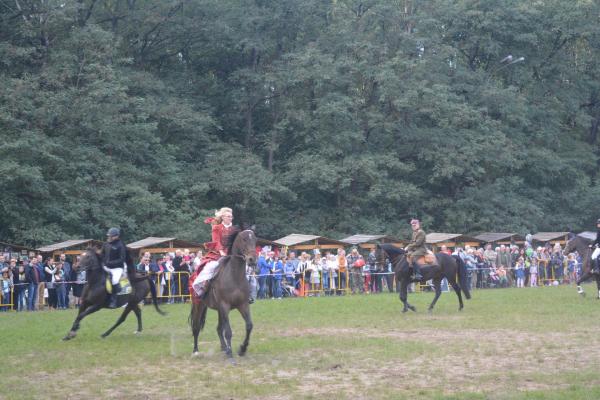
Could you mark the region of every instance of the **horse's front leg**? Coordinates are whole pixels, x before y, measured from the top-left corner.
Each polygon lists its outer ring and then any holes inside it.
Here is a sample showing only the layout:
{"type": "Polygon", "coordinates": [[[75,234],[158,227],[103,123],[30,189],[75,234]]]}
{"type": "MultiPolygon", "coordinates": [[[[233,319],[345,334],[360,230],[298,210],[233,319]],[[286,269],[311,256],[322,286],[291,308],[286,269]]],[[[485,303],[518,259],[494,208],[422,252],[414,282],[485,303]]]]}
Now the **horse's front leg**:
{"type": "Polygon", "coordinates": [[[404,313],[408,311],[409,309],[416,312],[416,308],[410,304],[409,304],[407,299],[408,293],[408,289],[409,279],[404,279],[401,281],[400,294],[400,298],[404,305],[404,307],[402,311],[404,313]]]}
{"type": "Polygon", "coordinates": [[[238,309],[242,316],[245,322],[246,328],[246,335],[244,340],[239,350],[238,355],[240,356],[244,356],[247,350],[249,343],[250,336],[253,328],[253,325],[250,313],[249,304],[246,303],[238,308],[238,309]]]}
{"type": "Polygon", "coordinates": [[[63,340],[69,340],[75,337],[77,333],[77,331],[80,327],[80,321],[87,316],[101,309],[103,305],[96,304],[88,305],[85,301],[82,306],[80,306],[79,312],[73,324],[71,329],[65,337],[63,337],[63,340]]]}
{"type": "Polygon", "coordinates": [[[218,337],[220,341],[221,346],[221,350],[226,353],[227,348],[223,333],[223,319],[221,313],[222,312],[218,312],[218,318],[217,331],[218,337]]]}

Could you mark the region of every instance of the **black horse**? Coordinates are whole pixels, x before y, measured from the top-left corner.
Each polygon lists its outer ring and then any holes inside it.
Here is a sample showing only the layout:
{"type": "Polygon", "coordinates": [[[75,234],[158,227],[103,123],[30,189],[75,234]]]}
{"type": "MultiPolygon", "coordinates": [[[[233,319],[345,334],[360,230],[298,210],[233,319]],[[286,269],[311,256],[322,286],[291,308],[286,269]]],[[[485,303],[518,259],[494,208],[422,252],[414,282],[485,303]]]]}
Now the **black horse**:
{"type": "Polygon", "coordinates": [[[585,296],[585,293],[581,285],[581,283],[591,278],[596,281],[598,292],[598,299],[600,299],[600,274],[592,272],[592,263],[591,256],[594,249],[588,246],[593,242],[580,236],[575,236],[567,242],[563,252],[567,254],[574,252],[576,250],[583,260],[582,273],[580,277],[576,282],[579,295],[585,296]]]}
{"type": "MultiPolygon", "coordinates": [[[[81,256],[79,268],[85,268],[86,272],[86,281],[81,298],[82,299],[78,314],[70,330],[63,340],[69,340],[75,337],[80,325],[81,320],[87,316],[103,308],[109,307],[110,299],[110,295],[106,289],[107,272],[102,268],[102,254],[94,248],[88,248],[81,256]]],[[[141,310],[139,304],[147,295],[150,291],[152,297],[152,301],[158,313],[165,316],[165,313],[159,308],[157,300],[155,284],[146,274],[136,274],[133,266],[133,262],[128,251],[127,256],[128,275],[132,288],[131,294],[118,296],[118,306],[127,305],[120,317],[114,325],[101,336],[106,337],[125,320],[128,314],[133,311],[137,317],[138,327],[136,333],[140,333],[142,330],[141,310]]]]}
{"type": "MultiPolygon", "coordinates": [[[[459,311],[464,308],[461,290],[464,292],[466,298],[470,300],[471,296],[467,283],[467,271],[464,262],[457,256],[453,256],[443,253],[436,253],[437,265],[420,268],[423,276],[423,281],[432,280],[435,290],[435,296],[428,309],[431,312],[441,294],[441,280],[445,277],[454,290],[459,300],[459,311]],[[455,280],[458,275],[460,284],[455,280]]],[[[376,255],[377,263],[380,264],[385,262],[386,257],[390,259],[393,266],[396,279],[400,286],[400,300],[404,303],[403,313],[409,310],[416,311],[416,308],[407,302],[408,286],[412,281],[410,266],[407,259],[406,251],[391,244],[378,244],[376,250],[376,255]]]]}
{"type": "Polygon", "coordinates": [[[190,315],[191,326],[194,338],[193,355],[198,355],[198,335],[204,327],[208,307],[218,311],[218,322],[217,331],[221,344],[221,348],[226,354],[229,359],[233,362],[232,348],[231,344],[232,332],[229,320],[229,312],[233,309],[237,309],[243,317],[246,327],[246,335],[244,341],[240,347],[238,354],[243,357],[247,350],[251,333],[253,326],[249,306],[249,296],[250,292],[249,285],[246,275],[246,265],[256,266],[256,237],[253,230],[249,229],[231,235],[229,239],[229,248],[228,255],[219,260],[218,272],[212,280],[206,297],[202,300],[194,299],[190,315]]]}

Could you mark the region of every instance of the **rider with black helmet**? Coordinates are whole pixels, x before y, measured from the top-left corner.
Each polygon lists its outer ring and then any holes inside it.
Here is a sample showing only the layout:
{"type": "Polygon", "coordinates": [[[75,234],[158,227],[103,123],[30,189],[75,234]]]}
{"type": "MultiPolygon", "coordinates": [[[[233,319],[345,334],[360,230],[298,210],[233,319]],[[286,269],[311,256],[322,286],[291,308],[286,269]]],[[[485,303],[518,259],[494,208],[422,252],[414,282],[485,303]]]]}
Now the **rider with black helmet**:
{"type": "Polygon", "coordinates": [[[592,269],[593,273],[600,273],[600,257],[598,257],[600,254],[600,218],[598,219],[597,220],[597,233],[595,241],[589,246],[591,247],[595,247],[591,257],[592,259],[592,269]]]}
{"type": "Polygon", "coordinates": [[[112,290],[109,308],[117,308],[117,295],[121,289],[119,282],[126,265],[126,248],[120,237],[120,230],[117,228],[110,228],[107,233],[107,241],[104,245],[103,252],[103,264],[106,271],[111,273],[112,290]]]}

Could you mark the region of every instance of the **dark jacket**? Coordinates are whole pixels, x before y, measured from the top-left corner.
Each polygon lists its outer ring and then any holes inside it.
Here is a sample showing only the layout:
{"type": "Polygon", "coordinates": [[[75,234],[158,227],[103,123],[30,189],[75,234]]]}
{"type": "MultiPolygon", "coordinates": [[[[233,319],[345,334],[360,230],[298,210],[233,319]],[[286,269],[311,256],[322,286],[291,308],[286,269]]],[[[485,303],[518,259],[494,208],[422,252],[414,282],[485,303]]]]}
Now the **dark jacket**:
{"type": "Polygon", "coordinates": [[[126,260],[126,248],[124,244],[121,239],[117,239],[112,242],[108,242],[104,244],[103,253],[103,264],[110,269],[115,268],[126,268],[125,264],[126,260]]]}
{"type": "Polygon", "coordinates": [[[592,244],[592,246],[596,246],[596,245],[600,246],[600,230],[598,230],[597,233],[595,241],[592,244]]]}
{"type": "Polygon", "coordinates": [[[36,266],[32,264],[28,264],[25,268],[25,275],[27,283],[32,283],[37,284],[39,283],[38,274],[36,274],[36,269],[35,271],[36,266]]]}

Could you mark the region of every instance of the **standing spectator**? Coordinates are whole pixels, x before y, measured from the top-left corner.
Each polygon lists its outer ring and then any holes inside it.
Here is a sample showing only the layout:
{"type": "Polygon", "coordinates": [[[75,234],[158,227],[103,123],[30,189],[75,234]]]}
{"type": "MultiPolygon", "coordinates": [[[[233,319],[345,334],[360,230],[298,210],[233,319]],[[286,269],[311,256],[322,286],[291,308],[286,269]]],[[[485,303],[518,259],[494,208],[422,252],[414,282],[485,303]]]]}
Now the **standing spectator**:
{"type": "Polygon", "coordinates": [[[538,261],[535,257],[531,259],[531,264],[529,268],[530,286],[531,287],[537,287],[538,267],[538,261]]]}
{"type": "Polygon", "coordinates": [[[64,281],[65,281],[64,277],[63,264],[60,262],[56,264],[56,269],[53,275],[53,279],[57,297],[57,307],[59,310],[66,309],[66,287],[64,281]]]}
{"type": "Polygon", "coordinates": [[[6,262],[5,256],[2,254],[0,254],[0,273],[8,270],[8,265],[6,262]]]}
{"type": "Polygon", "coordinates": [[[266,251],[262,250],[260,254],[258,259],[258,263],[257,263],[259,275],[258,280],[259,284],[258,299],[262,299],[266,298],[267,292],[267,286],[266,288],[267,281],[267,277],[270,272],[270,267],[266,260],[266,251]]]}
{"type": "Polygon", "coordinates": [[[476,266],[477,262],[474,256],[474,251],[472,248],[468,248],[466,252],[462,253],[464,254],[463,260],[467,268],[467,286],[471,291],[476,285],[476,266]]]}
{"type": "Polygon", "coordinates": [[[26,270],[22,262],[18,267],[15,274],[13,276],[14,292],[14,296],[16,305],[14,307],[18,312],[22,311],[26,309],[26,302],[25,295],[27,283],[26,280],[25,271],[26,270]]]}
{"type": "Polygon", "coordinates": [[[36,256],[36,263],[35,265],[38,271],[39,275],[39,280],[37,294],[38,294],[37,299],[37,305],[38,303],[37,309],[42,310],[44,306],[45,292],[46,287],[45,274],[45,266],[43,260],[43,256],[40,254],[36,256]]]}
{"type": "Polygon", "coordinates": [[[304,291],[306,279],[307,270],[309,271],[308,275],[310,278],[310,257],[308,253],[302,251],[300,258],[297,268],[296,273],[296,288],[301,291],[301,295],[304,295],[303,291],[304,291]]]}
{"type": "Polygon", "coordinates": [[[487,244],[484,253],[484,259],[490,268],[496,268],[497,252],[492,249],[492,245],[491,244],[487,244]]]}
{"type": "Polygon", "coordinates": [[[290,258],[286,259],[284,265],[284,273],[287,284],[291,286],[294,286],[294,276],[297,264],[299,260],[295,259],[295,254],[292,252],[289,253],[290,258]]]}
{"type": "Polygon", "coordinates": [[[538,270],[539,280],[542,285],[548,285],[551,278],[551,274],[550,257],[546,247],[541,247],[541,245],[538,249],[538,270]]]}
{"type": "Polygon", "coordinates": [[[48,307],[51,309],[56,309],[58,301],[57,300],[57,294],[56,289],[54,283],[54,274],[56,270],[55,264],[53,259],[50,257],[46,259],[46,263],[44,269],[45,274],[44,275],[46,284],[46,288],[48,292],[48,307]]]}
{"type": "Polygon", "coordinates": [[[184,304],[189,297],[189,278],[192,271],[191,268],[191,261],[192,259],[188,249],[185,249],[183,254],[182,261],[180,265],[180,271],[179,269],[180,275],[180,290],[184,304]]]}
{"type": "Polygon", "coordinates": [[[282,289],[281,285],[283,277],[283,262],[278,256],[273,259],[272,269],[273,289],[273,298],[278,299],[282,299],[282,289]]]}
{"type": "Polygon", "coordinates": [[[520,257],[515,265],[515,270],[516,284],[517,288],[523,288],[524,286],[525,274],[525,261],[523,257],[520,257]]]}
{"type": "Polygon", "coordinates": [[[347,282],[348,262],[346,258],[345,249],[339,249],[337,254],[338,268],[338,284],[336,285],[338,289],[337,292],[338,295],[342,295],[345,288],[346,288],[347,282]]]}
{"type": "Polygon", "coordinates": [[[180,302],[182,293],[182,285],[180,285],[183,273],[187,271],[182,270],[183,258],[183,254],[181,249],[177,249],[174,256],[172,261],[173,271],[171,275],[171,295],[172,297],[170,301],[171,303],[176,302],[180,302]]]}
{"type": "Polygon", "coordinates": [[[250,289],[250,297],[249,302],[250,304],[254,303],[257,297],[257,280],[255,275],[256,275],[254,267],[247,265],[246,266],[246,274],[250,289]]]}
{"type": "Polygon", "coordinates": [[[28,260],[24,260],[25,273],[26,281],[28,285],[27,304],[27,311],[34,311],[36,303],[38,288],[40,277],[38,270],[35,264],[32,263],[28,260]]]}
{"type": "Polygon", "coordinates": [[[562,249],[559,243],[556,243],[553,248],[551,256],[551,264],[552,268],[553,280],[556,280],[562,283],[564,272],[564,258],[563,254],[562,249]]]}
{"type": "Polygon", "coordinates": [[[487,277],[486,274],[486,267],[483,248],[479,248],[475,253],[476,268],[476,272],[477,278],[476,288],[484,288],[487,277]]]}
{"type": "Polygon", "coordinates": [[[11,291],[13,284],[9,274],[8,268],[4,267],[2,271],[2,276],[0,280],[0,288],[1,292],[0,303],[4,306],[0,307],[0,311],[8,311],[10,308],[9,304],[11,304],[11,291]]]}
{"type": "Polygon", "coordinates": [[[499,283],[500,287],[504,288],[508,286],[508,282],[506,270],[504,266],[504,264],[500,263],[499,267],[497,269],[497,274],[499,279],[499,283]]]}
{"type": "Polygon", "coordinates": [[[60,262],[62,265],[62,269],[65,288],[64,299],[64,307],[68,309],[69,307],[69,294],[71,290],[72,286],[71,282],[73,276],[71,263],[67,259],[64,253],[60,255],[60,262]]]}
{"type": "Polygon", "coordinates": [[[267,292],[268,290],[267,296],[270,298],[274,298],[274,287],[273,270],[275,262],[275,252],[271,250],[270,249],[267,253],[267,257],[266,261],[269,267],[269,273],[267,276],[267,292]]]}
{"type": "Polygon", "coordinates": [[[380,293],[382,290],[382,276],[381,274],[382,270],[382,266],[378,266],[376,260],[375,251],[375,247],[372,247],[367,257],[367,263],[370,271],[371,279],[371,284],[370,291],[373,293],[380,293]]]}
{"type": "Polygon", "coordinates": [[[322,258],[320,257],[320,253],[317,252],[314,256],[313,262],[312,263],[310,283],[311,285],[311,289],[314,293],[320,291],[320,285],[321,281],[320,278],[322,271],[322,258]]]}
{"type": "Polygon", "coordinates": [[[347,263],[349,271],[350,288],[353,294],[362,293],[363,289],[363,285],[362,268],[364,265],[364,260],[358,263],[360,256],[356,247],[353,247],[350,254],[347,257],[347,263]]]}
{"type": "Polygon", "coordinates": [[[337,258],[335,255],[328,251],[326,257],[327,268],[329,273],[328,288],[328,293],[325,294],[334,295],[336,290],[336,284],[338,281],[338,267],[339,269],[337,258]]]}
{"type": "Polygon", "coordinates": [[[569,284],[577,281],[576,272],[577,264],[577,260],[575,256],[576,255],[572,253],[568,255],[567,260],[567,266],[569,284]]]}
{"type": "Polygon", "coordinates": [[[497,253],[497,257],[496,264],[497,267],[503,266],[506,280],[506,286],[512,286],[512,280],[511,276],[506,273],[508,269],[512,268],[512,257],[509,249],[505,245],[501,245],[497,253]]]}
{"type": "Polygon", "coordinates": [[[74,299],[75,303],[75,307],[78,308],[81,304],[81,298],[83,290],[84,285],[86,280],[86,273],[85,268],[79,268],[79,265],[81,257],[77,256],[71,270],[75,273],[75,275],[73,280],[74,282],[72,286],[74,299]]]}

